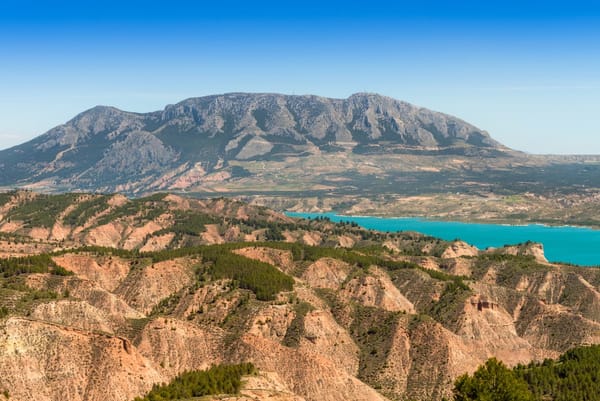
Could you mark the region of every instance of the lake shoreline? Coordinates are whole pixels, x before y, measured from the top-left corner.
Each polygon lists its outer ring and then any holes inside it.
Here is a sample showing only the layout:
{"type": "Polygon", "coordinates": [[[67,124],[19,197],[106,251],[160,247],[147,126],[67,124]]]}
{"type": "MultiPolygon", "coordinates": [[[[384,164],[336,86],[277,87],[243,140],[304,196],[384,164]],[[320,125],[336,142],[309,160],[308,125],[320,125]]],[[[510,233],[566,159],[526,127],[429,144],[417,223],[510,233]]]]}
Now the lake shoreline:
{"type": "Polygon", "coordinates": [[[507,245],[514,245],[530,241],[542,244],[548,261],[552,263],[565,263],[591,267],[600,266],[600,231],[591,227],[585,227],[569,225],[554,226],[537,223],[519,224],[493,223],[434,220],[418,217],[395,217],[363,216],[340,214],[333,212],[319,213],[285,212],[286,216],[305,218],[327,217],[334,222],[348,221],[353,222],[364,228],[387,232],[412,231],[449,241],[460,239],[482,250],[489,248],[500,248],[507,245]]]}
{"type": "MultiPolygon", "coordinates": [[[[438,217],[433,218],[425,216],[419,215],[396,216],[380,215],[375,214],[371,215],[356,215],[346,214],[342,212],[333,212],[325,212],[320,214],[327,214],[332,213],[339,217],[360,218],[370,218],[393,219],[420,219],[426,221],[472,224],[484,224],[522,227],[535,225],[536,226],[553,227],[580,228],[600,231],[600,225],[588,225],[566,224],[546,222],[542,222],[533,220],[523,221],[516,224],[514,220],[506,219],[474,219],[470,220],[438,217]]],[[[284,214],[291,213],[312,213],[310,212],[291,212],[285,211],[284,214]]]]}

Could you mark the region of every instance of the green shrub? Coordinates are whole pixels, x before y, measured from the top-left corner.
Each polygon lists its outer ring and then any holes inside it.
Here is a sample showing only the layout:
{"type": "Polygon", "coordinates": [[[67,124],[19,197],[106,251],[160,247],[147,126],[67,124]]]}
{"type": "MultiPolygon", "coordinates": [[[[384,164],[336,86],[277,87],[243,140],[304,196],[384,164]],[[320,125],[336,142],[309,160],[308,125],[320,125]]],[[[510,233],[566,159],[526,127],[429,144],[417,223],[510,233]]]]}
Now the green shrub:
{"type": "Polygon", "coordinates": [[[75,274],[71,271],[61,266],[57,265],[52,269],[51,273],[54,275],[63,276],[70,276],[75,274]]]}

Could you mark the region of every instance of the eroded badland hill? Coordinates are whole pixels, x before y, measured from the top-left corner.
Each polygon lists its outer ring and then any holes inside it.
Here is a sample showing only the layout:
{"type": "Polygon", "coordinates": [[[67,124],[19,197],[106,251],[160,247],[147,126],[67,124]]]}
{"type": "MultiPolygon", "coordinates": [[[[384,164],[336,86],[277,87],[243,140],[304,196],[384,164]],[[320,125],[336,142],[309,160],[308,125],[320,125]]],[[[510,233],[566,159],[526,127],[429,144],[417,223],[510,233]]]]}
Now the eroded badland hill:
{"type": "Polygon", "coordinates": [[[492,355],[510,365],[554,357],[576,345],[600,343],[600,269],[548,264],[538,244],[524,244],[483,252],[460,242],[447,242],[413,233],[384,234],[332,222],[294,220],[269,210],[226,199],[199,200],[164,194],[133,200],[117,195],[64,194],[44,195],[22,191],[0,194],[0,400],[5,389],[11,400],[126,401],[149,392],[154,384],[167,382],[183,372],[207,368],[214,364],[252,362],[260,373],[249,377],[238,400],[438,400],[449,395],[454,379],[464,372],[472,372],[492,355]]]}

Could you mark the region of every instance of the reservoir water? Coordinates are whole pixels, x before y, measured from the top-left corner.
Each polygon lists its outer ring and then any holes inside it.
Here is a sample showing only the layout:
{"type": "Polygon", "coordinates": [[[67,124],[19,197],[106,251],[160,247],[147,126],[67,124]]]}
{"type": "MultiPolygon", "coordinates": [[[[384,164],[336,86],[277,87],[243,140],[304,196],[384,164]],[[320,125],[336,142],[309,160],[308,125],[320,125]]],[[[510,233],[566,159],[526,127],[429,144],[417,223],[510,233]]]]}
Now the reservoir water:
{"type": "Polygon", "coordinates": [[[497,247],[529,241],[538,242],[543,244],[546,257],[550,262],[566,262],[586,266],[600,266],[600,231],[584,227],[532,225],[515,226],[511,225],[469,223],[436,221],[418,218],[390,218],[345,216],[332,213],[297,213],[289,212],[285,214],[291,217],[315,218],[320,216],[327,217],[335,222],[346,221],[355,222],[362,227],[385,232],[414,231],[447,240],[453,240],[458,238],[479,248],[497,247]]]}

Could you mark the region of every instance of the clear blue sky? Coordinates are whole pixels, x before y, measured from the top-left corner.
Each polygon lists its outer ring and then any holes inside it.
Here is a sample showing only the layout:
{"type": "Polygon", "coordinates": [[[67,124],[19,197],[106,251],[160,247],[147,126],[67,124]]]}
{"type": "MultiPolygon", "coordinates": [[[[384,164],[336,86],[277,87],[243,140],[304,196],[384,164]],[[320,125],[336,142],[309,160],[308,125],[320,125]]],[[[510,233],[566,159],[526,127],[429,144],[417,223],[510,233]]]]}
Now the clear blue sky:
{"type": "Polygon", "coordinates": [[[12,146],[38,135],[95,105],[102,104],[140,112],[157,110],[188,97],[236,91],[285,93],[345,97],[359,91],[376,92],[458,116],[490,132],[495,138],[512,147],[534,153],[600,153],[600,3],[573,1],[554,3],[550,1],[511,2],[475,1],[290,1],[286,2],[188,1],[102,1],[92,2],[1,0],[0,5],[0,148],[12,146]]]}

